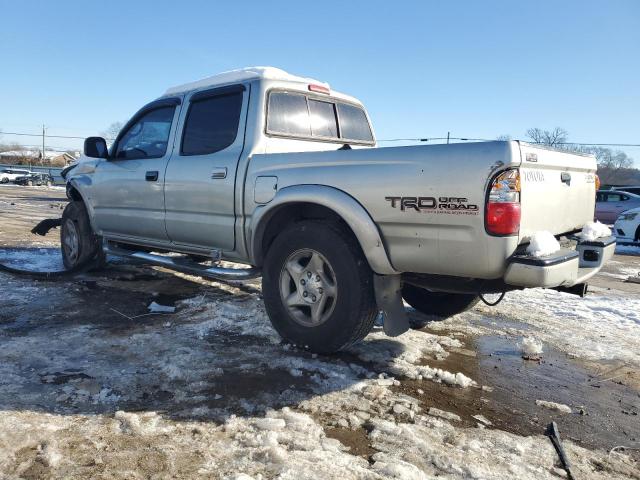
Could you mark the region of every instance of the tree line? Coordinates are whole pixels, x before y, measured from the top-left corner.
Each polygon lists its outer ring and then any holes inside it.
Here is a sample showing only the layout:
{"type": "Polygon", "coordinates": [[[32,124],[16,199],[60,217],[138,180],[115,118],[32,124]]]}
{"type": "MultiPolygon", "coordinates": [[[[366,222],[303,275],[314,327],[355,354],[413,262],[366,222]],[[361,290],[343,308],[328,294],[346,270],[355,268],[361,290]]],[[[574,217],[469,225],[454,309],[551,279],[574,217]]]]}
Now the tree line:
{"type": "MultiPolygon", "coordinates": [[[[526,131],[526,137],[532,143],[539,144],[570,152],[586,154],[593,154],[596,158],[598,166],[598,174],[603,184],[621,185],[640,184],[640,170],[633,167],[635,161],[623,151],[599,146],[590,146],[574,144],[569,141],[569,135],[567,131],[559,126],[551,130],[547,130],[539,128],[531,128],[526,131]]],[[[510,139],[509,135],[503,135],[497,138],[504,141],[510,139]]]]}

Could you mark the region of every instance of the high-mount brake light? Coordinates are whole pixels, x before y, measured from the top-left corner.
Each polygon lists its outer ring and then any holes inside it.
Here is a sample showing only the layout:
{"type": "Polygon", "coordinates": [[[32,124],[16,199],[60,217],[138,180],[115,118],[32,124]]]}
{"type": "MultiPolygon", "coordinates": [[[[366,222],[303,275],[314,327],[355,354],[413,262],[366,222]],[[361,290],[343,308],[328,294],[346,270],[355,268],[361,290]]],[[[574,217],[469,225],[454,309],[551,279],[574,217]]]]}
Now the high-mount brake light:
{"type": "Polygon", "coordinates": [[[521,216],[520,193],[521,187],[519,169],[510,169],[499,174],[493,181],[491,185],[487,201],[485,216],[485,221],[486,229],[489,234],[501,236],[515,235],[519,231],[521,216]]]}
{"type": "Polygon", "coordinates": [[[329,95],[331,90],[327,87],[323,85],[311,84],[308,85],[308,90],[316,93],[320,93],[329,95]]]}

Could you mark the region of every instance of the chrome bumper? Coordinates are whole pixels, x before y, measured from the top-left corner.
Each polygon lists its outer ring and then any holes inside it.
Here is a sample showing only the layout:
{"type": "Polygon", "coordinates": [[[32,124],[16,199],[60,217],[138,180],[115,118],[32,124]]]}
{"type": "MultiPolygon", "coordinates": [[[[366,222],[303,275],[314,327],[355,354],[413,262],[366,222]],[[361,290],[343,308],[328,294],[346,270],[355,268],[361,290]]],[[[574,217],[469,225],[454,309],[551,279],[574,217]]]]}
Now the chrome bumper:
{"type": "Polygon", "coordinates": [[[593,241],[579,241],[575,250],[563,249],[551,255],[540,257],[535,257],[524,255],[515,255],[510,259],[504,279],[506,284],[522,287],[538,287],[549,288],[562,286],[568,287],[584,282],[594,275],[602,268],[603,264],[613,256],[615,250],[616,240],[614,236],[600,238],[593,241]]]}

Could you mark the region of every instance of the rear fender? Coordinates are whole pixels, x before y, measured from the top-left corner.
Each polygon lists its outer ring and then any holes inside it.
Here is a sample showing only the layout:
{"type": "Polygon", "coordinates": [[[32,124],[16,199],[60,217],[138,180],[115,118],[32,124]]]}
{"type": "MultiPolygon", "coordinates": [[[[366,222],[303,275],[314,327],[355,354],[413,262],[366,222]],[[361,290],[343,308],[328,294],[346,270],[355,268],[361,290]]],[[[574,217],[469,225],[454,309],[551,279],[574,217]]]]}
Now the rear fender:
{"type": "Polygon", "coordinates": [[[345,192],[332,187],[320,185],[296,185],[282,188],[268,204],[257,207],[252,215],[248,234],[250,242],[252,264],[261,265],[265,254],[262,247],[263,236],[271,218],[282,207],[297,203],[309,203],[323,206],[331,210],[341,218],[350,228],[356,237],[371,268],[376,273],[382,275],[398,274],[391,264],[378,228],[362,205],[345,192]]]}

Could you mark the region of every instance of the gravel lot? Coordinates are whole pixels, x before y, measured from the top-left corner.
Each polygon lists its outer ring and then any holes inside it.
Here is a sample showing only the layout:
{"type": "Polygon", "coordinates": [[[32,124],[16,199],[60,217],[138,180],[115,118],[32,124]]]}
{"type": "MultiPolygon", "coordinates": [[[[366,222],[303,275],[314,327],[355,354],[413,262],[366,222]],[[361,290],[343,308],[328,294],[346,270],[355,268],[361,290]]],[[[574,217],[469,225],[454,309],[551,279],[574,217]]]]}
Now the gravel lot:
{"type": "MultiPolygon", "coordinates": [[[[478,306],[468,312],[391,340],[378,328],[353,349],[332,357],[318,356],[282,343],[269,324],[262,303],[260,281],[226,285],[114,259],[105,270],[59,281],[42,281],[0,274],[0,478],[231,478],[236,479],[421,478],[551,479],[566,478],[550,440],[542,434],[550,421],[556,420],[576,479],[640,478],[640,284],[629,281],[640,273],[640,249],[626,248],[593,280],[591,294],[584,299],[552,291],[511,292],[498,307],[478,306]],[[529,344],[543,347],[539,361],[524,360],[521,353],[529,344]],[[147,307],[152,302],[177,307],[174,314],[149,314],[147,307]]],[[[45,237],[32,236],[28,230],[41,219],[60,216],[66,202],[62,188],[0,186],[0,261],[24,267],[59,269],[58,230],[45,237]]]]}

